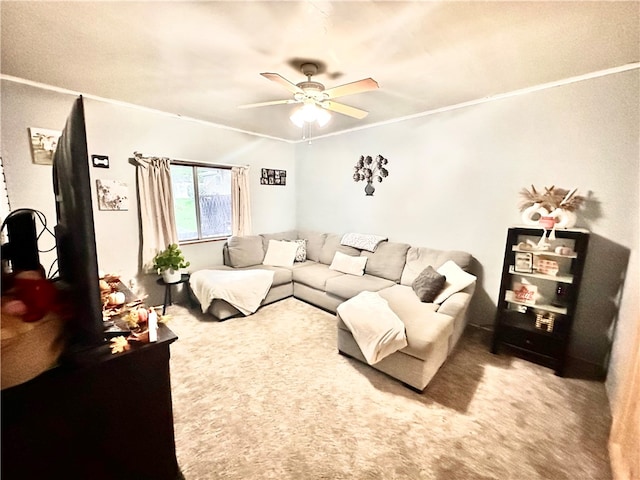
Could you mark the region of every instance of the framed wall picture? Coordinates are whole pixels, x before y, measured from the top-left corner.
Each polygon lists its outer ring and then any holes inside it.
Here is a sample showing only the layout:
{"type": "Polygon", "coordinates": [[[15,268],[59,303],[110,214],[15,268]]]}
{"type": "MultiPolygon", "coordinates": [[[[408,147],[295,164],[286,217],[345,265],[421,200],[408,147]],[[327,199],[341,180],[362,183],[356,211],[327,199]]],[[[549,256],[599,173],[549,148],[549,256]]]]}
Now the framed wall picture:
{"type": "Polygon", "coordinates": [[[126,183],[114,180],[102,180],[98,179],[96,182],[96,186],[98,198],[98,206],[99,210],[123,211],[128,210],[128,187],[126,183]]]}
{"type": "Polygon", "coordinates": [[[263,168],[261,171],[261,177],[260,181],[261,185],[286,185],[286,176],[287,178],[286,170],[271,169],[263,168]]]}
{"type": "Polygon", "coordinates": [[[39,128],[29,127],[30,143],[33,163],[44,165],[52,165],[53,161],[53,155],[57,146],[57,143],[61,134],[61,131],[39,128]]]}
{"type": "Polygon", "coordinates": [[[533,273],[533,254],[530,252],[516,252],[515,255],[514,267],[514,271],[520,273],[533,273]]]}

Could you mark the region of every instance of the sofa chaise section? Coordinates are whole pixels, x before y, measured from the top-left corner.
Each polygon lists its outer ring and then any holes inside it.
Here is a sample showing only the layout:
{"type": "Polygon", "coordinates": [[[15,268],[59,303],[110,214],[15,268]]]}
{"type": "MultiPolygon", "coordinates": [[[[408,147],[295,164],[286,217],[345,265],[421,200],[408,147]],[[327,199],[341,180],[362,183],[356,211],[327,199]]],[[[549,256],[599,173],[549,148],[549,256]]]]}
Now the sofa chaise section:
{"type": "MultiPolygon", "coordinates": [[[[455,294],[444,302],[436,312],[437,304],[420,302],[410,286],[395,285],[379,292],[379,295],[387,301],[390,307],[404,323],[408,345],[371,366],[397,379],[416,390],[421,391],[425,388],[453,349],[459,338],[453,335],[458,330],[461,334],[466,324],[465,318],[466,308],[453,297],[457,295],[461,298],[470,298],[476,285],[469,286],[463,291],[455,294]],[[450,306],[452,315],[441,313],[442,308],[447,302],[451,302],[450,306]]],[[[345,355],[367,363],[352,334],[338,314],[338,335],[337,339],[339,352],[345,355]]]]}

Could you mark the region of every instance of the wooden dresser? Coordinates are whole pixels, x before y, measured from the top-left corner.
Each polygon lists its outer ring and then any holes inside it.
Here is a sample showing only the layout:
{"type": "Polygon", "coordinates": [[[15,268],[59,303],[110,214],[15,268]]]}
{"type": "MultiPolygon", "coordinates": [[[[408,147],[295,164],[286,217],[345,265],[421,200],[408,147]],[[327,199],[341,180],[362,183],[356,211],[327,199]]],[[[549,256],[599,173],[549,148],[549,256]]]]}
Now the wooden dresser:
{"type": "Polygon", "coordinates": [[[1,391],[2,430],[1,453],[1,475],[3,480],[56,478],[92,480],[108,479],[163,480],[183,478],[177,463],[175,448],[169,362],[171,344],[178,338],[168,327],[160,325],[157,342],[134,347],[127,352],[112,355],[108,345],[97,347],[25,383],[1,391]]]}

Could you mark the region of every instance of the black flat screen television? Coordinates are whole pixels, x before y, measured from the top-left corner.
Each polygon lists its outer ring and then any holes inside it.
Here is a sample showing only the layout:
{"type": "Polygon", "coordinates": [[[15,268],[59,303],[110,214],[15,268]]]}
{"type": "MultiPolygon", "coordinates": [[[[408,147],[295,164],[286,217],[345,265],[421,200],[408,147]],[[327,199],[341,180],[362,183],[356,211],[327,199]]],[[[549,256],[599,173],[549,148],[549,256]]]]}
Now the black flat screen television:
{"type": "Polygon", "coordinates": [[[74,309],[74,313],[68,324],[68,354],[105,343],[97,259],[88,154],[83,100],[82,95],[75,100],[59,140],[53,159],[53,187],[55,196],[57,223],[55,231],[59,275],[57,282],[72,302],[74,309]]]}

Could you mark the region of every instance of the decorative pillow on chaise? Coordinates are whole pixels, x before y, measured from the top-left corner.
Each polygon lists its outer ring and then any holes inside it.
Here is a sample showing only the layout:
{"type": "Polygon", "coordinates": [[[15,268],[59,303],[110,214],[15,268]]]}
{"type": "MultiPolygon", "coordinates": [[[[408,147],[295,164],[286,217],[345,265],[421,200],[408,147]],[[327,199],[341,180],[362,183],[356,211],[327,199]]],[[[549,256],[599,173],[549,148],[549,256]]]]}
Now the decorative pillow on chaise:
{"type": "Polygon", "coordinates": [[[438,273],[445,276],[446,280],[444,288],[433,301],[433,303],[442,304],[448,297],[472,284],[476,280],[475,276],[464,271],[454,262],[454,261],[450,260],[437,269],[438,273]]]}
{"type": "Polygon", "coordinates": [[[412,287],[421,302],[429,303],[433,302],[436,297],[442,290],[445,285],[446,277],[437,272],[430,264],[428,267],[424,269],[412,283],[412,287]]]}

